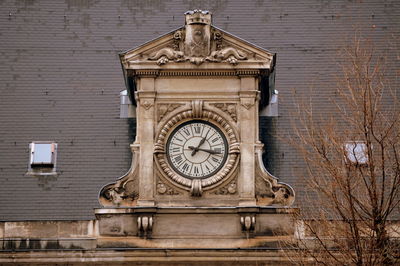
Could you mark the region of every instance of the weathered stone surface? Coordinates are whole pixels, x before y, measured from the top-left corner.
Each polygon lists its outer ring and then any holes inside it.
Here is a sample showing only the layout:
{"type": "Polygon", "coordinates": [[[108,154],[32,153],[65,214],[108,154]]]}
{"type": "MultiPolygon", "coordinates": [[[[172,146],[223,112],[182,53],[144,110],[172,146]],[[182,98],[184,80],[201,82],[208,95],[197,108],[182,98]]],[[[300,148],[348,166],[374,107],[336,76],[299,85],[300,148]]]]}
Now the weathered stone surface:
{"type": "Polygon", "coordinates": [[[37,221],[33,222],[7,222],[5,225],[5,233],[4,237],[9,238],[7,237],[28,238],[50,238],[58,236],[58,223],[54,221],[37,221]]]}
{"type": "Polygon", "coordinates": [[[196,238],[201,237],[199,238],[230,237],[237,237],[241,235],[241,231],[239,221],[239,216],[236,214],[197,214],[194,213],[190,214],[183,214],[155,215],[155,222],[153,232],[153,237],[158,238],[163,237],[196,238]]]}
{"type": "Polygon", "coordinates": [[[257,216],[256,229],[256,235],[275,236],[284,236],[291,235],[293,236],[295,228],[293,217],[292,215],[278,214],[261,214],[257,216]]]}
{"type": "Polygon", "coordinates": [[[107,215],[101,216],[98,221],[99,223],[99,231],[100,235],[109,236],[136,236],[138,232],[137,229],[138,228],[137,223],[137,217],[129,214],[123,214],[121,215],[107,215]]]}

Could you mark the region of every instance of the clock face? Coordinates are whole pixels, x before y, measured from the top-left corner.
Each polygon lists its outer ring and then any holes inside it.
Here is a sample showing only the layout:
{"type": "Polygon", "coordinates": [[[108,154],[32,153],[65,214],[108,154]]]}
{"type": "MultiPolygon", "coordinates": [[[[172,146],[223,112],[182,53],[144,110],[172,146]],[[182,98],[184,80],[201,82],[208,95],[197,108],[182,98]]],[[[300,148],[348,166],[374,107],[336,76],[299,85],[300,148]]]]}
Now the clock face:
{"type": "Polygon", "coordinates": [[[214,125],[206,121],[198,120],[192,120],[179,125],[171,134],[168,139],[166,148],[168,161],[170,165],[178,174],[191,179],[200,179],[209,177],[217,173],[222,167],[224,165],[228,155],[228,146],[226,138],[220,129],[214,125]]]}

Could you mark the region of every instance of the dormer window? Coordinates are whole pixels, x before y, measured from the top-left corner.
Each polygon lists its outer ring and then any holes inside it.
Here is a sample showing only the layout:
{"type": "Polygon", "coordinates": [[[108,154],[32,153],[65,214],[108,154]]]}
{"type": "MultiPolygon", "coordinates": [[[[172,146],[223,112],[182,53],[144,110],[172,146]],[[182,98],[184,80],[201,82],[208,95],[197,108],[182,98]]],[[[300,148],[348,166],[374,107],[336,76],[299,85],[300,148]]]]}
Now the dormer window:
{"type": "Polygon", "coordinates": [[[37,175],[56,174],[56,163],[57,147],[57,143],[51,142],[42,141],[40,142],[34,142],[30,143],[29,148],[30,157],[28,170],[28,174],[39,174],[37,175]]]}

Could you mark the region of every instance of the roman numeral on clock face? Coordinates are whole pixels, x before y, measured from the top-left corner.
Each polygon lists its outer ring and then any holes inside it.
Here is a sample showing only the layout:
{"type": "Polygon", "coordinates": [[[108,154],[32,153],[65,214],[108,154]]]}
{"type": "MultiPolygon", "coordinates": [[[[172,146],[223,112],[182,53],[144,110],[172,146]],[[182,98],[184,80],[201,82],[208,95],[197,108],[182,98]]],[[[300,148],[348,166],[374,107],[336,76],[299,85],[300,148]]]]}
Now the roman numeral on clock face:
{"type": "Polygon", "coordinates": [[[177,155],[179,156],[174,157],[174,161],[178,164],[180,164],[183,160],[183,159],[182,155],[177,155]]]}

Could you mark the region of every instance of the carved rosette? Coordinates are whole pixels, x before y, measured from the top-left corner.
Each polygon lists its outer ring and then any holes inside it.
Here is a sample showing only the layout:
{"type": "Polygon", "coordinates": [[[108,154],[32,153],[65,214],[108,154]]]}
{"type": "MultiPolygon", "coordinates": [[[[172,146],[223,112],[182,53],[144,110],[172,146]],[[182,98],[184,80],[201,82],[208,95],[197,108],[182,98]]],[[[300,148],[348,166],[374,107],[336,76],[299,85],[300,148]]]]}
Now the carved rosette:
{"type": "Polygon", "coordinates": [[[168,185],[164,183],[160,180],[157,183],[157,193],[161,195],[177,195],[181,194],[180,192],[173,188],[172,188],[168,185]]]}
{"type": "Polygon", "coordinates": [[[169,118],[161,128],[156,141],[154,153],[156,164],[161,174],[174,185],[180,188],[191,192],[192,196],[201,196],[202,192],[212,189],[219,185],[230,177],[238,165],[240,151],[239,146],[238,135],[236,129],[229,124],[223,117],[211,110],[207,109],[207,106],[203,106],[202,101],[192,101],[192,104],[187,106],[191,109],[183,110],[169,118]],[[178,175],[169,165],[166,157],[165,146],[169,135],[175,127],[190,119],[200,119],[211,122],[219,127],[224,133],[227,138],[229,147],[228,157],[225,164],[217,174],[205,179],[191,179],[178,175]]]}

